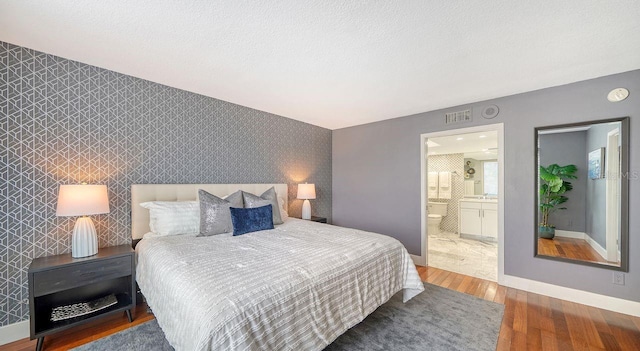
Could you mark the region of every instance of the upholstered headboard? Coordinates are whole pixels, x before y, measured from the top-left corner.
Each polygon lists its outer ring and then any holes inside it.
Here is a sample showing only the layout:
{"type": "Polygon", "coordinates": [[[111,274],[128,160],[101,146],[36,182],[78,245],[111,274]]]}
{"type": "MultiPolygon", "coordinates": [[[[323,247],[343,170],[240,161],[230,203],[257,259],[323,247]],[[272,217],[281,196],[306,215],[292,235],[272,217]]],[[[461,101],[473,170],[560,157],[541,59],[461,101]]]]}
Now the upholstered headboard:
{"type": "Polygon", "coordinates": [[[214,195],[221,197],[228,195],[238,190],[242,190],[248,192],[259,195],[273,186],[278,196],[283,198],[285,202],[285,208],[288,208],[288,184],[135,184],[131,186],[131,205],[132,239],[141,239],[143,235],[149,232],[149,211],[138,204],[149,201],[184,201],[197,200],[197,193],[200,188],[214,195]]]}

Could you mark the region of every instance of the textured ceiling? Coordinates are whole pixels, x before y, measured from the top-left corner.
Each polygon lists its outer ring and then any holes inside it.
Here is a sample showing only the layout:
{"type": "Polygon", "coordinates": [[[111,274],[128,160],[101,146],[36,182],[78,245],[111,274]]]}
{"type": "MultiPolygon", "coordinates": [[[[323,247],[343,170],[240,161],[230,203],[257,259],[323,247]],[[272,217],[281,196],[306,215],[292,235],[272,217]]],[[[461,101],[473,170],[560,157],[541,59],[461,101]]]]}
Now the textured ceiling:
{"type": "Polygon", "coordinates": [[[635,0],[445,1],[319,1],[299,0],[267,1],[118,1],[2,0],[0,4],[0,40],[314,124],[333,129],[365,123],[553,86],[640,68],[640,1],[635,0]]]}
{"type": "Polygon", "coordinates": [[[496,131],[488,131],[486,132],[481,132],[461,134],[441,137],[429,138],[432,143],[427,149],[428,155],[439,155],[457,153],[464,153],[466,158],[472,158],[480,160],[497,159],[498,140],[496,131]]]}

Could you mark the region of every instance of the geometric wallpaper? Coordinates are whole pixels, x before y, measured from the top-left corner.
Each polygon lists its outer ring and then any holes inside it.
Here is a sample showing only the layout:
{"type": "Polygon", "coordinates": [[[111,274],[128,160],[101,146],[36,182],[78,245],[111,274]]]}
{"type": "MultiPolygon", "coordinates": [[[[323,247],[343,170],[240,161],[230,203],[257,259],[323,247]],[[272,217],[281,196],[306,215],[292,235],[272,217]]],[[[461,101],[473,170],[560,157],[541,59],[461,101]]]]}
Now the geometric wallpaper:
{"type": "Polygon", "coordinates": [[[305,182],[316,183],[317,199],[312,201],[313,215],[331,216],[331,130],[219,100],[9,44],[0,42],[0,247],[0,326],[28,319],[28,266],[33,258],[70,252],[70,235],[76,218],[55,217],[58,186],[62,184],[107,184],[111,213],[92,217],[98,231],[100,247],[130,243],[130,185],[137,183],[289,183],[290,215],[299,217],[302,200],[296,200],[296,183],[305,182]]]}
{"type": "Polygon", "coordinates": [[[452,193],[450,199],[431,199],[428,201],[440,202],[444,202],[448,203],[447,216],[443,217],[442,221],[440,225],[441,230],[453,233],[458,233],[458,201],[464,197],[464,153],[452,153],[454,154],[432,155],[428,155],[428,172],[435,172],[447,171],[451,172],[456,171],[457,175],[453,173],[451,177],[452,183],[452,193]]]}

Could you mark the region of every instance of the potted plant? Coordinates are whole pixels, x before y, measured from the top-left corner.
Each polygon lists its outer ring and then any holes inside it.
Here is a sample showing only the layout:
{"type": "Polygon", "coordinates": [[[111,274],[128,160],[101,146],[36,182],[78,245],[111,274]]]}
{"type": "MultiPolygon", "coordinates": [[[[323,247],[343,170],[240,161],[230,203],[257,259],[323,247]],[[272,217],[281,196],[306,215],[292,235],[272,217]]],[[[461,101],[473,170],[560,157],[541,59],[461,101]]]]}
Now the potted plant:
{"type": "Polygon", "coordinates": [[[575,173],[577,172],[577,167],[573,165],[560,166],[557,164],[552,164],[547,167],[539,166],[539,175],[541,182],[539,190],[539,204],[541,216],[541,222],[538,229],[539,237],[549,239],[553,239],[555,235],[555,226],[549,224],[549,215],[558,210],[563,210],[567,207],[558,207],[569,199],[563,194],[573,189],[572,184],[566,179],[576,179],[575,173]]]}

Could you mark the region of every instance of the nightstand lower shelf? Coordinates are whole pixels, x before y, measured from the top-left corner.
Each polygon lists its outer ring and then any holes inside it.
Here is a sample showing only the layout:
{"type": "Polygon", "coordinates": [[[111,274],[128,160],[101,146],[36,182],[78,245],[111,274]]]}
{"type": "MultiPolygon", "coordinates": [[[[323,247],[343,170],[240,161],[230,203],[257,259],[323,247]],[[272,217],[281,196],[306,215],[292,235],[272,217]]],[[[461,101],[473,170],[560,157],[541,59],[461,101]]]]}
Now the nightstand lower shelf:
{"type": "MultiPolygon", "coordinates": [[[[44,337],[112,314],[126,312],[129,322],[133,320],[132,314],[136,304],[136,294],[134,252],[129,245],[122,245],[102,249],[94,256],[82,258],[72,258],[70,254],[38,258],[33,260],[29,269],[30,319],[30,339],[38,339],[36,350],[42,350],[44,337]],[[58,317],[64,317],[75,312],[74,308],[83,308],[87,311],[97,306],[69,306],[92,302],[110,295],[115,297],[116,303],[100,309],[95,310],[83,315],[52,321],[52,311],[59,307],[65,307],[64,311],[59,311],[58,317]]],[[[107,302],[113,304],[113,300],[107,302]]]]}
{"type": "Polygon", "coordinates": [[[91,320],[118,312],[126,311],[130,323],[132,319],[130,312],[132,301],[131,296],[124,294],[117,294],[115,298],[119,301],[116,304],[94,312],[84,315],[57,321],[51,321],[50,319],[51,313],[54,307],[47,307],[42,313],[38,313],[36,324],[39,327],[35,331],[34,337],[44,336],[63,330],[76,325],[80,322],[87,322],[91,320]]]}

